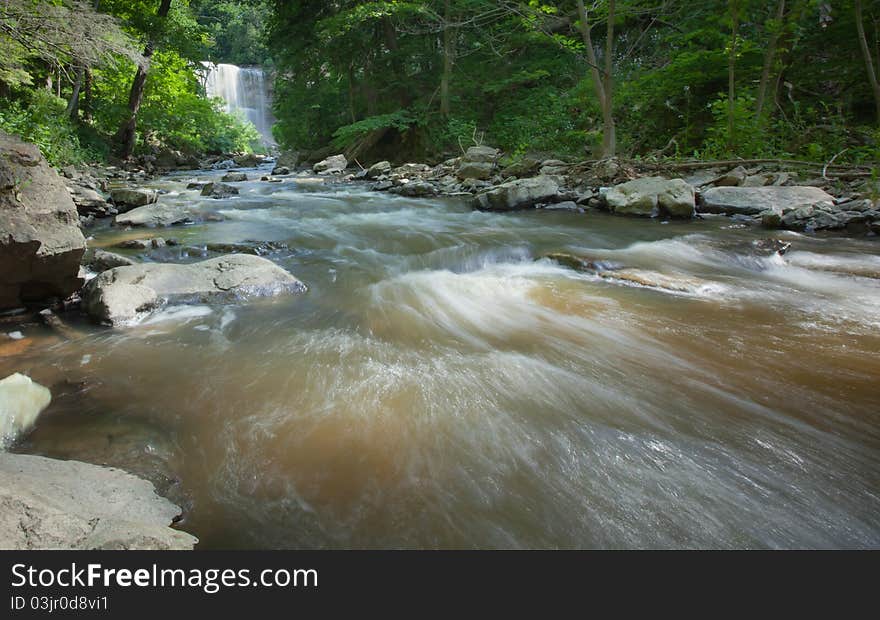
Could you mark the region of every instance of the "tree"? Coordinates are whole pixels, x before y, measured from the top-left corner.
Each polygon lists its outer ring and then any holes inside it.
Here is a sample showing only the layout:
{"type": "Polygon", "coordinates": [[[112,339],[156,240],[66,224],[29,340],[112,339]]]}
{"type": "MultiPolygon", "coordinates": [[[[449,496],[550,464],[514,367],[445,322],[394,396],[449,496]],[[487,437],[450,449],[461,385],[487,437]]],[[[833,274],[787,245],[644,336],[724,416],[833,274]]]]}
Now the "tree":
{"type": "MultiPolygon", "coordinates": [[[[143,61],[138,66],[131,88],[128,103],[128,117],[123,123],[117,135],[119,146],[118,155],[124,159],[130,157],[134,150],[136,139],[137,118],[142,102],[151,58],[155,50],[155,39],[151,37],[148,41],[143,53],[143,61]]],[[[172,0],[161,0],[157,13],[161,21],[168,17],[171,6],[172,0]]]]}
{"type": "Polygon", "coordinates": [[[859,44],[864,61],[866,71],[868,75],[868,80],[873,94],[876,111],[876,122],[880,125],[880,84],[872,55],[865,32],[862,0],[854,0],[855,21],[856,25],[859,44]]]}

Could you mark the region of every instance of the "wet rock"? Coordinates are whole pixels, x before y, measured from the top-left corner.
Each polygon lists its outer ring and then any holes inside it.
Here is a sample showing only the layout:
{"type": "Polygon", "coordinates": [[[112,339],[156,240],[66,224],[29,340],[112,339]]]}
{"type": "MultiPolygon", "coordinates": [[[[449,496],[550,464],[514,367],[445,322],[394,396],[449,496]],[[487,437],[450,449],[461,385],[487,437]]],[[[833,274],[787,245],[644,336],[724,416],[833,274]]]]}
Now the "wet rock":
{"type": "Polygon", "coordinates": [[[833,204],[833,197],[819,188],[802,186],[770,186],[757,188],[733,187],[718,187],[705,190],[701,194],[697,212],[710,213],[757,215],[767,211],[782,213],[804,207],[811,207],[822,203],[833,204]]]}
{"type": "Polygon", "coordinates": [[[22,433],[30,429],[39,415],[51,402],[51,393],[47,388],[34,382],[27,376],[17,373],[0,380],[0,449],[5,449],[22,433]]]}
{"type": "Polygon", "coordinates": [[[605,201],[611,211],[618,214],[653,217],[662,216],[689,218],[693,216],[695,205],[694,188],[681,179],[668,180],[660,177],[645,177],[614,186],[605,193],[605,201]]]}
{"type": "Polygon", "coordinates": [[[275,176],[276,175],[289,175],[291,171],[289,167],[283,166],[277,166],[272,169],[271,175],[275,176]]]}
{"type": "Polygon", "coordinates": [[[247,174],[242,172],[229,172],[222,177],[221,181],[225,183],[232,182],[244,182],[248,180],[247,174]]]}
{"type": "Polygon", "coordinates": [[[552,201],[558,196],[559,188],[557,181],[550,177],[542,175],[541,176],[507,182],[483,192],[474,197],[473,206],[478,209],[503,211],[530,208],[539,203],[552,201]]]}
{"type": "Polygon", "coordinates": [[[203,181],[192,181],[187,184],[186,189],[196,189],[200,190],[204,188],[209,182],[203,181]]]}
{"type": "Polygon", "coordinates": [[[247,241],[240,243],[207,243],[203,247],[205,251],[220,254],[233,254],[237,253],[261,256],[289,249],[287,245],[279,242],[266,242],[247,241]]]}
{"type": "Polygon", "coordinates": [[[389,190],[394,187],[394,182],[385,180],[387,181],[381,181],[374,184],[372,189],[375,191],[385,191],[389,190]]]}
{"type": "Polygon", "coordinates": [[[570,201],[564,201],[557,203],[551,203],[541,207],[546,210],[559,211],[582,211],[581,207],[574,201],[568,200],[570,201]]]}
{"type": "Polygon", "coordinates": [[[276,158],[276,166],[289,168],[291,170],[295,169],[298,165],[300,161],[300,153],[297,151],[284,151],[276,158]]]}
{"type": "Polygon", "coordinates": [[[238,188],[222,183],[209,182],[201,189],[201,196],[209,197],[217,199],[228,198],[239,194],[238,188]]]}
{"type": "Polygon", "coordinates": [[[348,162],[344,155],[340,154],[331,156],[316,163],[313,167],[313,171],[319,174],[331,174],[342,173],[348,167],[348,162]]]}
{"type": "Polygon", "coordinates": [[[194,210],[188,206],[169,204],[157,204],[138,208],[115,217],[115,223],[120,226],[131,226],[164,227],[193,222],[194,210]]]}
{"type": "Polygon", "coordinates": [[[233,159],[221,160],[223,161],[216,162],[211,165],[211,168],[215,170],[230,169],[236,167],[236,163],[233,159]]]}
{"type": "Polygon", "coordinates": [[[123,212],[134,208],[157,203],[159,195],[157,191],[152,189],[132,188],[121,188],[111,190],[110,195],[110,199],[119,211],[123,212]]]}
{"type": "Polygon", "coordinates": [[[155,309],[170,301],[185,303],[189,302],[226,301],[246,298],[272,296],[305,292],[306,287],[293,275],[266,259],[245,254],[234,254],[191,264],[142,264],[112,269],[102,273],[90,281],[83,289],[83,308],[96,321],[112,325],[119,325],[131,322],[141,314],[155,309]]]}
{"type": "Polygon", "coordinates": [[[83,264],[95,273],[99,273],[117,267],[135,265],[135,261],[119,254],[99,249],[97,249],[91,255],[86,257],[83,264]]]}
{"type": "Polygon", "coordinates": [[[197,541],[196,537],[168,527],[180,513],[180,509],[169,501],[156,495],[152,484],[123,471],[74,461],[61,461],[37,456],[0,454],[0,548],[29,550],[42,549],[117,549],[191,549],[197,541]]]}
{"type": "Polygon", "coordinates": [[[152,239],[128,239],[118,243],[115,247],[123,249],[144,250],[149,249],[154,246],[152,244],[152,239]]]}
{"type": "Polygon", "coordinates": [[[234,157],[233,160],[236,166],[243,167],[254,167],[259,165],[264,161],[265,157],[261,155],[253,153],[246,153],[234,157]]]}
{"type": "Polygon", "coordinates": [[[417,180],[399,185],[391,188],[391,192],[402,196],[411,197],[428,197],[437,195],[437,189],[429,182],[417,180]]]}
{"type": "Polygon", "coordinates": [[[763,239],[753,241],[752,244],[755,249],[760,252],[769,255],[775,254],[784,255],[790,248],[792,243],[779,239],[763,239]]]}
{"type": "Polygon", "coordinates": [[[366,172],[366,178],[371,180],[390,173],[392,169],[391,163],[387,161],[381,161],[372,165],[366,172]]]}
{"type": "Polygon", "coordinates": [[[25,143],[0,131],[0,309],[19,307],[25,302],[40,301],[50,297],[66,298],[83,284],[79,274],[79,266],[86,247],[85,240],[79,227],[79,218],[76,207],[63,181],[47,163],[35,145],[25,143]]]}

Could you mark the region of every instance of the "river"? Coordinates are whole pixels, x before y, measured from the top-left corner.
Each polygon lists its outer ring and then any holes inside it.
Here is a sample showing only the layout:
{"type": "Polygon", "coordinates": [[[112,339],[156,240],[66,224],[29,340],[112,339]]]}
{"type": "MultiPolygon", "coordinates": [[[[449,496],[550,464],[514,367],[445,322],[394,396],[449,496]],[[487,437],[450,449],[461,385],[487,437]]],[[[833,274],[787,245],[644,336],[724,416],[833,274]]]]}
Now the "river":
{"type": "Polygon", "coordinates": [[[91,246],[111,246],[123,238],[159,235],[178,238],[182,245],[152,250],[149,260],[193,261],[181,248],[207,243],[278,241],[268,256],[310,286],[308,294],[236,306],[173,306],[128,329],[109,330],[66,318],[82,336],[68,341],[34,328],[26,331],[34,344],[18,357],[0,357],[0,377],[18,370],[53,388],[54,402],[15,450],[120,466],[147,477],[187,511],[179,526],[201,538],[200,548],[727,548],[880,547],[880,252],[879,241],[773,233],[793,243],[785,257],[756,252],[752,242],[772,233],[735,227],[729,218],[672,224],[572,212],[532,211],[506,214],[475,212],[456,200],[405,199],[353,185],[247,182],[233,200],[207,200],[184,188],[192,174],[157,180],[164,202],[199,202],[224,219],[171,229],[123,231],[104,226],[92,230],[91,246]],[[640,271],[654,287],[580,273],[537,257],[567,250],[640,271]]]}

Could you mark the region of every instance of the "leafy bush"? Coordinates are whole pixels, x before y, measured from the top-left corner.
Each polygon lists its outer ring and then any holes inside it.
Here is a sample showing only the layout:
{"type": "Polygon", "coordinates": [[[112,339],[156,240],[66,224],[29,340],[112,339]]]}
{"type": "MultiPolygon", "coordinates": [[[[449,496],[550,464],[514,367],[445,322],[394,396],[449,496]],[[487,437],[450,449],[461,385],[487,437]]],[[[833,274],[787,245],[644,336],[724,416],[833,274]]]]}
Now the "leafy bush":
{"type": "Polygon", "coordinates": [[[56,166],[67,163],[95,159],[97,153],[82,147],[76,128],[65,114],[66,102],[44,89],[26,90],[20,99],[12,100],[0,99],[0,129],[9,133],[18,135],[25,141],[36,144],[50,163],[56,166]]]}

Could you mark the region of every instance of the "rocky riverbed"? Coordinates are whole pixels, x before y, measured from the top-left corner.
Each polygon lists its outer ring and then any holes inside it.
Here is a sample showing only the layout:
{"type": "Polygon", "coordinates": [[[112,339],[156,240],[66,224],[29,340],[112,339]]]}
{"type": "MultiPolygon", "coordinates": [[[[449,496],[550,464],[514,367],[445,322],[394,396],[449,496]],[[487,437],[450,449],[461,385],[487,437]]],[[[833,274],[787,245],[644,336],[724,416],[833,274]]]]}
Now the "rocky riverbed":
{"type": "MultiPolygon", "coordinates": [[[[23,501],[40,510],[46,497],[18,492],[23,476],[109,476],[120,491],[156,507],[128,536],[81,532],[90,515],[59,503],[69,538],[54,538],[35,522],[32,537],[6,539],[9,546],[191,547],[194,540],[166,527],[182,511],[177,528],[197,535],[205,547],[450,546],[872,546],[880,537],[870,482],[876,474],[876,315],[880,298],[875,206],[866,177],[847,180],[760,164],[676,173],[614,160],[574,164],[546,159],[502,166],[499,152],[480,146],[440,165],[378,163],[363,169],[338,156],[302,166],[296,160],[218,159],[197,170],[68,169],[62,182],[29,147],[4,138],[4,148],[20,155],[5,170],[3,250],[27,268],[0,272],[7,300],[0,316],[0,378],[17,374],[49,389],[15,401],[36,411],[29,423],[9,426],[4,507],[23,501]],[[52,469],[19,453],[95,463],[94,470],[52,469]],[[133,477],[106,473],[108,465],[144,478],[181,510],[172,510],[133,477]]],[[[17,528],[5,507],[0,523],[17,528]]]]}

